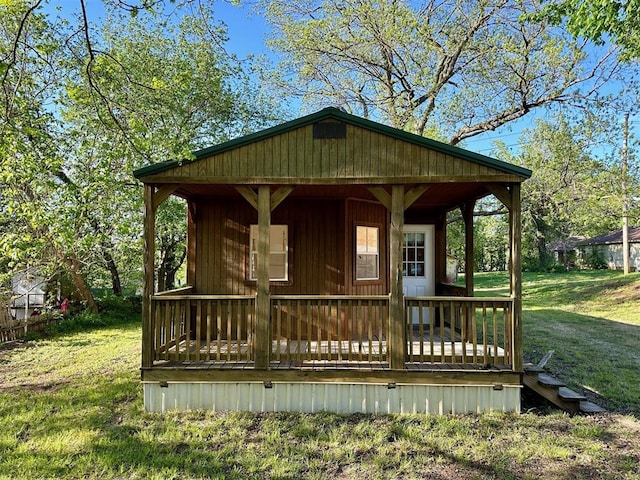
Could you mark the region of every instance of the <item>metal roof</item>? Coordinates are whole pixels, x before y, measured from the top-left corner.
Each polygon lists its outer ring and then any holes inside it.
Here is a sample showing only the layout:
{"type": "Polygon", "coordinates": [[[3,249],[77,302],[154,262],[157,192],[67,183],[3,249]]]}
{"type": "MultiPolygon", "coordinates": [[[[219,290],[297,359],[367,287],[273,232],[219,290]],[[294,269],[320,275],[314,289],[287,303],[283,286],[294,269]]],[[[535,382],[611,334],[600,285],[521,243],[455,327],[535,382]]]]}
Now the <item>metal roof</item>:
{"type": "MultiPolygon", "coordinates": [[[[577,246],[599,245],[622,244],[622,229],[587,239],[578,243],[577,246]]],[[[640,243],[640,227],[629,227],[628,232],[629,243],[640,243]]]]}

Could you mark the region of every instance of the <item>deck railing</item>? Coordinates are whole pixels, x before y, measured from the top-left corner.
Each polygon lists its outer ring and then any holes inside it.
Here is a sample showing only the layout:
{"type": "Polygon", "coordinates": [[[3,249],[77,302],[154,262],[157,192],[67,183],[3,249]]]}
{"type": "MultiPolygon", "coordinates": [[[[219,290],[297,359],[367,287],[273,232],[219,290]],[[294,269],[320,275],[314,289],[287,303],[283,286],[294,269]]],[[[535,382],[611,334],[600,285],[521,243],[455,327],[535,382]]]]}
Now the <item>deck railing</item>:
{"type": "Polygon", "coordinates": [[[243,361],[248,362],[253,359],[253,340],[255,309],[255,296],[185,295],[170,295],[164,294],[151,297],[151,314],[153,341],[154,360],[189,361],[243,361]]]}
{"type": "MultiPolygon", "coordinates": [[[[310,363],[368,364],[388,369],[390,337],[389,296],[309,295],[272,295],[271,303],[269,360],[294,367],[310,363]]],[[[404,297],[405,364],[410,368],[428,368],[428,364],[441,364],[509,367],[513,365],[513,300],[508,298],[454,297],[404,297]]],[[[234,362],[249,363],[255,360],[256,296],[242,296],[182,294],[164,292],[151,298],[151,324],[153,361],[204,362],[234,362]]]]}
{"type": "Polygon", "coordinates": [[[387,361],[387,345],[385,341],[388,337],[389,296],[331,296],[275,295],[271,297],[272,309],[272,327],[273,339],[271,360],[278,362],[330,361],[343,362],[366,362],[371,363],[387,361]]]}
{"type": "Polygon", "coordinates": [[[508,298],[454,297],[405,297],[405,314],[407,337],[407,362],[412,363],[431,363],[496,365],[509,366],[513,361],[513,300],[508,298]]]}

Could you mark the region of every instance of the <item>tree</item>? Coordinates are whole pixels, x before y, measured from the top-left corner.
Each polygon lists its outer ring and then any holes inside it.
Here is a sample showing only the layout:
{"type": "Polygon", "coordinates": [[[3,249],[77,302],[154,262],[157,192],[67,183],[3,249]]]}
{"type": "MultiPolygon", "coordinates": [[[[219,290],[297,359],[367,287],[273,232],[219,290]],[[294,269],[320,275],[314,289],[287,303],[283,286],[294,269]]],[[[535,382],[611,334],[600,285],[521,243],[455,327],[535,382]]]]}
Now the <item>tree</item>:
{"type": "Polygon", "coordinates": [[[289,95],[298,95],[311,104],[336,104],[348,111],[387,122],[393,126],[422,135],[433,132],[444,134],[452,144],[512,122],[539,108],[556,104],[585,102],[591,98],[619,67],[613,52],[604,52],[600,58],[587,58],[586,42],[575,42],[565,30],[539,22],[522,22],[523,15],[541,11],[536,0],[514,2],[507,0],[445,0],[441,2],[415,2],[368,0],[277,0],[265,2],[266,16],[275,29],[270,44],[285,56],[280,68],[284,73],[279,84],[289,95]]]}
{"type": "MultiPolygon", "coordinates": [[[[263,107],[260,90],[250,83],[242,65],[224,51],[225,29],[212,20],[212,12],[203,7],[191,14],[185,13],[178,23],[140,9],[135,16],[114,14],[98,36],[84,18],[81,29],[65,20],[55,24],[39,10],[41,2],[0,3],[0,51],[5,52],[0,59],[3,115],[0,127],[0,224],[5,234],[0,239],[0,262],[12,268],[34,264],[52,274],[61,269],[71,276],[88,307],[97,309],[89,285],[99,284],[103,276],[109,278],[114,293],[120,293],[127,282],[121,271],[133,277],[141,264],[141,187],[134,181],[131,172],[142,164],[189,156],[192,149],[235,136],[268,122],[276,109],[263,107]]],[[[184,229],[164,229],[183,238],[170,244],[175,251],[173,258],[183,258],[184,229]]]]}
{"type": "Polygon", "coordinates": [[[627,60],[640,59],[640,0],[563,0],[546,6],[545,10],[536,18],[545,18],[555,24],[560,24],[565,18],[569,32],[578,37],[585,37],[600,43],[604,43],[606,37],[622,47],[622,57],[627,60]]]}
{"type": "Polygon", "coordinates": [[[524,131],[520,140],[520,151],[515,155],[510,154],[502,144],[498,151],[498,158],[530,168],[533,172],[532,177],[523,184],[522,198],[523,220],[523,249],[530,268],[545,267],[552,262],[548,257],[547,244],[551,241],[577,235],[591,236],[615,228],[619,216],[617,207],[619,183],[617,179],[619,171],[603,159],[596,158],[594,153],[599,143],[595,137],[598,129],[586,119],[582,123],[570,124],[566,118],[559,114],[553,122],[538,120],[533,128],[524,131]]]}

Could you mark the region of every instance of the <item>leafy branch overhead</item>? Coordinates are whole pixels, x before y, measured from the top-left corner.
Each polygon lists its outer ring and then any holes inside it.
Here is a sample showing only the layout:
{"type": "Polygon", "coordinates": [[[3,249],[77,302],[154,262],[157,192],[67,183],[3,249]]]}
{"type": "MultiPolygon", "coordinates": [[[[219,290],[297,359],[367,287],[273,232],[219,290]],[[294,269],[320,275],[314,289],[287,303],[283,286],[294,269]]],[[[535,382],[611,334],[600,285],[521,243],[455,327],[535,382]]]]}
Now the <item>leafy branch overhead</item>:
{"type": "MultiPolygon", "coordinates": [[[[144,164],[189,156],[191,151],[259,128],[269,122],[277,108],[266,108],[259,90],[250,80],[243,64],[225,51],[226,31],[206,5],[186,2],[180,15],[170,20],[161,12],[164,2],[104,2],[108,21],[98,25],[90,23],[85,0],[77,0],[77,17],[59,17],[43,10],[44,2],[0,2],[0,75],[2,79],[0,131],[0,261],[3,271],[17,270],[27,265],[38,267],[43,274],[65,273],[72,277],[81,299],[94,308],[90,287],[109,287],[116,294],[135,286],[141,261],[142,189],[133,181],[132,170],[144,164]]],[[[170,283],[184,255],[185,241],[184,206],[169,205],[171,213],[160,217],[158,252],[166,276],[161,281],[170,283]]]]}
{"type": "Polygon", "coordinates": [[[392,125],[421,135],[437,133],[444,135],[452,145],[521,118],[535,109],[556,104],[581,104],[594,99],[599,88],[618,71],[619,65],[613,51],[601,51],[599,58],[587,57],[587,42],[574,40],[568,32],[543,22],[521,21],[524,16],[540,10],[536,1],[513,2],[506,0],[445,0],[441,2],[412,2],[365,0],[310,0],[280,1],[263,2],[265,14],[275,29],[269,44],[283,55],[279,85],[289,95],[298,95],[311,105],[335,104],[354,114],[378,118],[392,125]]]}

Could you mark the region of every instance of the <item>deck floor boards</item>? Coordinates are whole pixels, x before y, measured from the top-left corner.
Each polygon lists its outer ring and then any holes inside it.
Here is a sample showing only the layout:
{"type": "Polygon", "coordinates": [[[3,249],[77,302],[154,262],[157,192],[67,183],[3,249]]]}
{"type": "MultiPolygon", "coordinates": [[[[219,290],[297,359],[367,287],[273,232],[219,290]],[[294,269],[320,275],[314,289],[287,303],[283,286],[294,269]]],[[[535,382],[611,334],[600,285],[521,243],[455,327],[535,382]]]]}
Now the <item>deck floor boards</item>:
{"type": "MultiPolygon", "coordinates": [[[[310,370],[314,371],[338,369],[369,371],[390,370],[387,355],[387,343],[385,338],[377,338],[373,341],[343,340],[296,340],[276,339],[272,341],[272,351],[270,368],[276,370],[310,370]]],[[[421,341],[418,332],[414,332],[413,341],[407,344],[407,358],[405,364],[407,370],[421,371],[446,370],[476,370],[485,368],[510,369],[510,365],[503,365],[505,351],[499,346],[495,352],[493,345],[488,346],[488,355],[491,361],[484,363],[484,344],[463,343],[457,334],[452,341],[450,332],[446,330],[444,343],[440,337],[422,340],[422,355],[420,351],[421,341]]],[[[242,342],[222,340],[209,343],[217,349],[209,351],[207,342],[183,339],[180,343],[171,347],[168,352],[163,352],[156,361],[155,366],[177,366],[190,370],[213,369],[225,370],[232,369],[254,369],[254,364],[251,357],[252,344],[246,341],[242,342]]]]}

